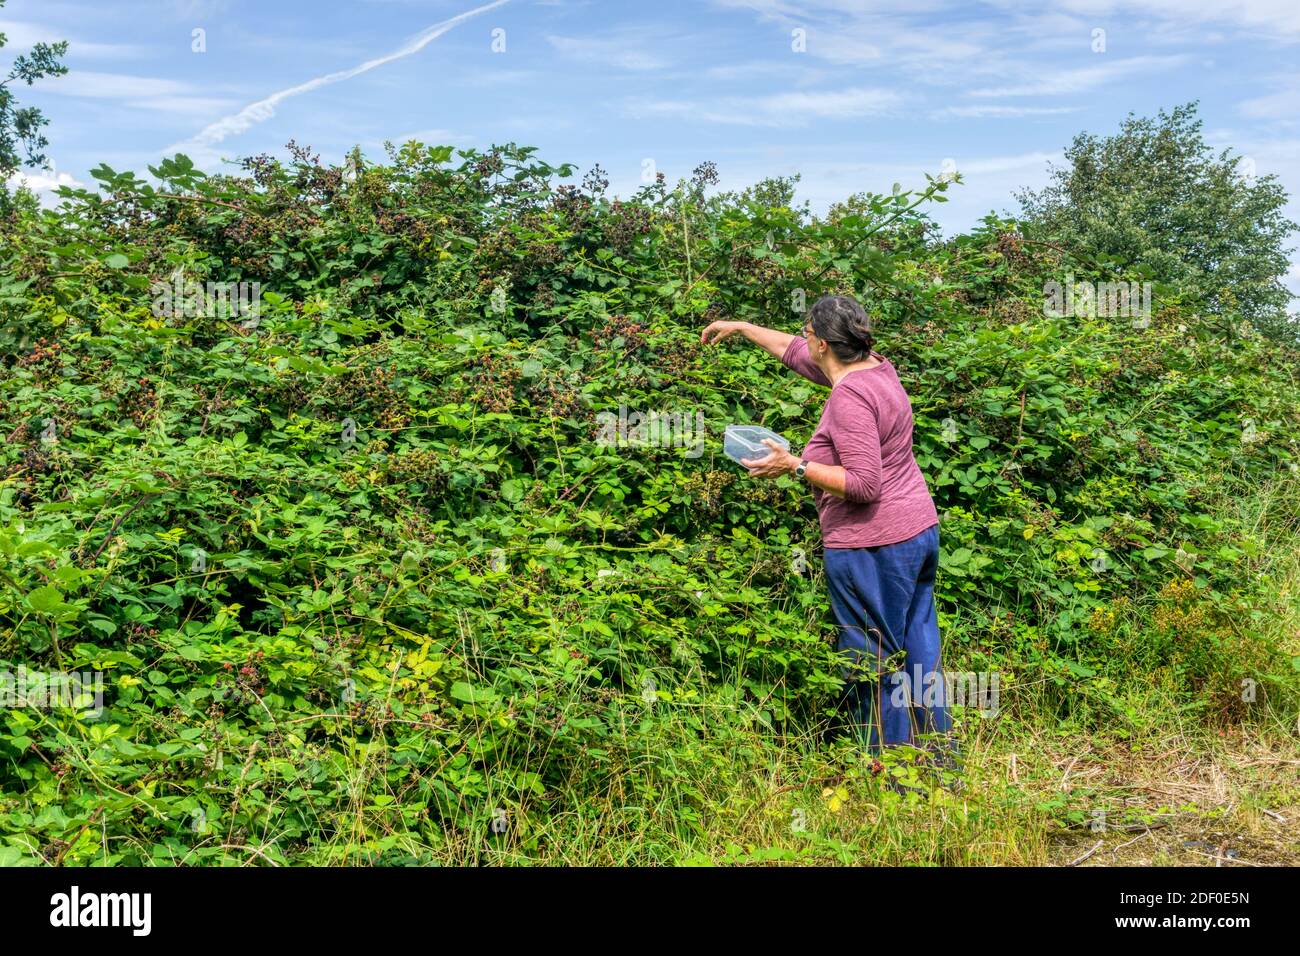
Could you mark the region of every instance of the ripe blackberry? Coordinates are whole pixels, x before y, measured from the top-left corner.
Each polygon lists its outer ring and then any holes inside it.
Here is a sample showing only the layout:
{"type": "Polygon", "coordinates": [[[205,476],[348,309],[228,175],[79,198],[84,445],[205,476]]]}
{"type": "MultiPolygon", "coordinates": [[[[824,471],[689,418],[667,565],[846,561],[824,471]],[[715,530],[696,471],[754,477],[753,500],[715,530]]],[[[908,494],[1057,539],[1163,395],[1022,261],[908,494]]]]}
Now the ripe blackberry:
{"type": "Polygon", "coordinates": [[[712,301],[702,316],[702,320],[706,325],[716,321],[726,320],[730,314],[726,307],[720,302],[712,301]]]}
{"type": "Polygon", "coordinates": [[[552,379],[548,378],[530,387],[527,392],[530,402],[534,408],[543,412],[549,417],[560,419],[571,419],[587,420],[594,419],[594,413],[585,405],[579,392],[552,379]]]}
{"type": "Polygon", "coordinates": [[[144,376],[135,381],[130,388],[119,397],[119,405],[124,413],[130,417],[138,427],[144,427],[158,407],[158,398],[153,384],[144,376]]]}
{"type": "Polygon", "coordinates": [[[474,174],[483,179],[488,179],[504,171],[505,164],[499,153],[495,149],[476,160],[471,167],[474,174]]]}
{"type": "Polygon", "coordinates": [[[44,338],[40,338],[33,346],[30,352],[18,358],[16,363],[17,367],[30,369],[39,377],[43,378],[55,375],[63,368],[62,351],[62,344],[57,341],[48,341],[44,338]]]}
{"type": "Polygon", "coordinates": [[[597,163],[585,175],[583,181],[583,188],[593,196],[601,195],[608,189],[610,182],[604,169],[597,163]]]}
{"type": "Polygon", "coordinates": [[[551,203],[552,209],[571,223],[578,223],[585,219],[591,210],[592,204],[591,200],[580,192],[576,186],[568,185],[562,185],[555,190],[551,203]]]}
{"type": "Polygon", "coordinates": [[[401,483],[409,481],[418,481],[431,490],[444,490],[448,482],[448,475],[444,470],[440,457],[434,452],[421,449],[412,449],[389,459],[387,466],[387,473],[391,480],[401,483]]]}
{"type": "Polygon", "coordinates": [[[620,252],[626,252],[637,239],[650,232],[653,227],[653,213],[648,209],[639,205],[615,200],[610,208],[604,223],[604,232],[606,240],[612,248],[620,252]]]}
{"type": "Polygon", "coordinates": [[[741,251],[730,258],[730,266],[733,273],[746,284],[767,287],[779,281],[784,276],[784,269],[771,259],[755,257],[741,251]]]}
{"type": "Polygon", "coordinates": [[[693,170],[690,182],[692,187],[698,192],[707,186],[716,185],[720,180],[716,164],[711,161],[704,161],[693,170]]]}
{"type": "Polygon", "coordinates": [[[642,347],[645,343],[648,330],[639,322],[625,315],[620,314],[607,317],[603,326],[591,332],[594,346],[597,350],[611,349],[614,338],[623,339],[621,350],[622,355],[627,356],[642,347]]]}

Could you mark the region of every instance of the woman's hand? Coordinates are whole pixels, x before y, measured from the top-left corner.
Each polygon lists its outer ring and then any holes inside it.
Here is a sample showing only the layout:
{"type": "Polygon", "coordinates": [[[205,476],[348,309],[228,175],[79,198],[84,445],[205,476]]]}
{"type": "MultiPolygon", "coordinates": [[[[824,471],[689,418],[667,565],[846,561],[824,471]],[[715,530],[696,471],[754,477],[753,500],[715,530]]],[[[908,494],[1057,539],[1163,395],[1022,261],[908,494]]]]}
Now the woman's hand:
{"type": "Polygon", "coordinates": [[[764,439],[762,443],[772,450],[769,455],[761,459],[741,459],[741,463],[749,469],[749,474],[754,477],[776,477],[792,473],[799,464],[800,459],[786,450],[772,439],[764,439]]]}
{"type": "Polygon", "coordinates": [[[701,333],[701,344],[715,344],[736,333],[741,333],[745,338],[761,347],[775,358],[781,359],[795,336],[775,330],[765,328],[749,322],[719,320],[709,324],[701,333]]]}
{"type": "Polygon", "coordinates": [[[729,321],[719,320],[709,324],[701,333],[701,344],[716,344],[726,338],[738,332],[742,332],[749,323],[741,321],[729,321]]]}

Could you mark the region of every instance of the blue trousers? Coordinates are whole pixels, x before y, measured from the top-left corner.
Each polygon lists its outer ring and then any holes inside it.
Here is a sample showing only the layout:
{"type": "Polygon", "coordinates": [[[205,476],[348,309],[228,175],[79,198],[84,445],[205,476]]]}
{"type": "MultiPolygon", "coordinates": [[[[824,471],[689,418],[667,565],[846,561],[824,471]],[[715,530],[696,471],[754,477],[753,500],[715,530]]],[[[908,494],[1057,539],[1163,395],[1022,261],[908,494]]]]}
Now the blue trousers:
{"type": "Polygon", "coordinates": [[[922,747],[937,737],[922,741],[918,734],[947,735],[952,727],[941,663],[939,628],[933,590],[940,551],[937,524],[907,540],[884,546],[846,549],[826,548],[824,562],[833,613],[839,629],[838,649],[846,661],[842,673],[849,686],[844,701],[856,733],[874,754],[884,745],[909,744],[922,747]]]}

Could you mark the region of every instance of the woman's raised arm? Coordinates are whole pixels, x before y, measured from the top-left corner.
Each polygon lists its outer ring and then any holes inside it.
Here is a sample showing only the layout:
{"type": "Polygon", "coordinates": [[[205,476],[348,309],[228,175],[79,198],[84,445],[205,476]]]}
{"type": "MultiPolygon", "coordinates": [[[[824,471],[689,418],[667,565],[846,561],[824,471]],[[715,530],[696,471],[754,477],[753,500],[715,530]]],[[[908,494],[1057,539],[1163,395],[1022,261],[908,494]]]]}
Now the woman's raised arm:
{"type": "Polygon", "coordinates": [[[748,322],[738,321],[714,321],[701,332],[701,344],[715,344],[738,332],[778,359],[782,358],[790,343],[796,337],[790,334],[758,326],[748,322]]]}

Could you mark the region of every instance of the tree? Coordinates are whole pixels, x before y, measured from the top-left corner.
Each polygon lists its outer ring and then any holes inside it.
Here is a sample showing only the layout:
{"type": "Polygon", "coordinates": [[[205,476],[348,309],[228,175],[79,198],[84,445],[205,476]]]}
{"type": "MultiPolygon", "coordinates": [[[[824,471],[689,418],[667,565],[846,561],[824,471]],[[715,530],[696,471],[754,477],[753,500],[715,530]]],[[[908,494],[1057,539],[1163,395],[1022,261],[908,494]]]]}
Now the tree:
{"type": "Polygon", "coordinates": [[[1148,266],[1156,278],[1177,285],[1213,314],[1240,314],[1260,329],[1294,338],[1294,324],[1288,326],[1286,311],[1292,296],[1281,280],[1289,266],[1287,238],[1298,226],[1281,214],[1288,197],[1274,175],[1255,177],[1251,159],[1233,156],[1228,148],[1215,155],[1203,139],[1195,101],[1153,118],[1128,116],[1117,135],[1104,137],[1080,133],[1065,152],[1066,167],[1052,167],[1050,184],[1039,192],[1019,192],[1026,235],[1055,239],[1084,257],[1119,269],[1148,266]]]}
{"type": "MultiPolygon", "coordinates": [[[[43,151],[48,145],[48,141],[41,131],[48,121],[36,107],[19,108],[9,84],[24,80],[29,87],[38,79],[66,74],[68,69],[59,61],[67,52],[68,43],[64,41],[55,44],[37,43],[29,53],[16,57],[8,75],[0,84],[0,205],[5,201],[5,182],[25,163],[19,154],[20,147],[26,155],[25,164],[32,167],[41,167],[47,162],[43,151]]],[[[0,48],[4,47],[8,37],[0,32],[0,48]]],[[[0,0],[1,8],[6,0],[0,0]]]]}

